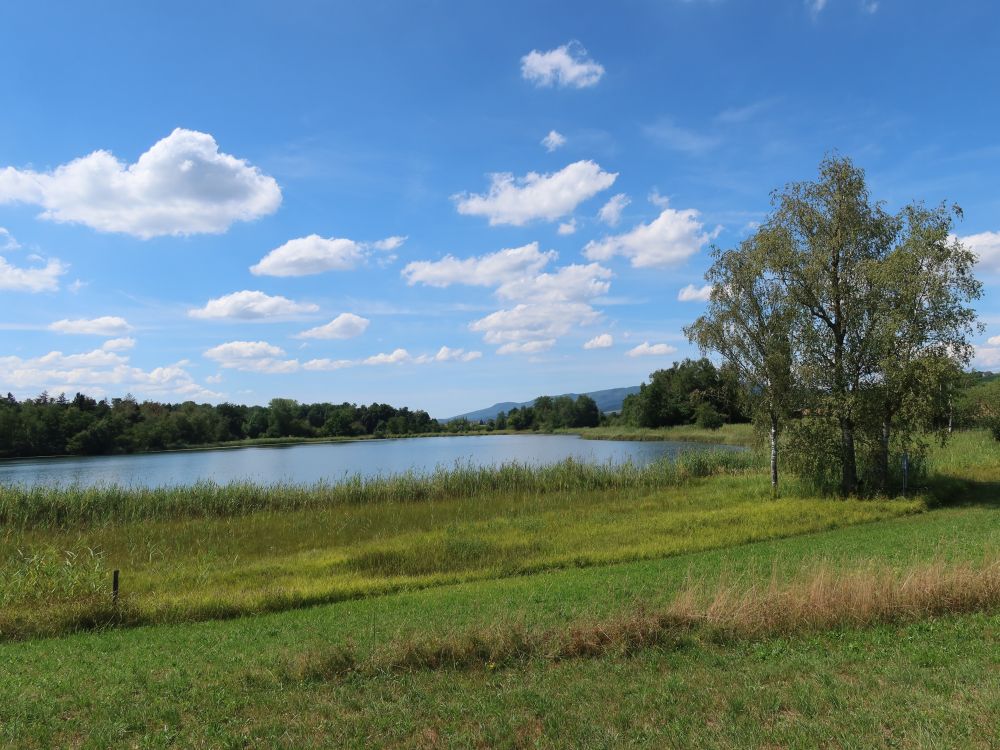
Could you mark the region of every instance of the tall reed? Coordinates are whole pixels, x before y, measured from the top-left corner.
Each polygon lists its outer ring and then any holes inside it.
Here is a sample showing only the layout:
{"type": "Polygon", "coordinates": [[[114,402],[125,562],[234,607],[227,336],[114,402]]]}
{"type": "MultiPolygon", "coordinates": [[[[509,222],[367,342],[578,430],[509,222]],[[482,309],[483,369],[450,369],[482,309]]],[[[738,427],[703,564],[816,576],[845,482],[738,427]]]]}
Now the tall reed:
{"type": "Polygon", "coordinates": [[[243,482],[224,484],[204,481],[191,485],[148,488],[115,485],[93,486],[0,486],[0,524],[19,529],[42,528],[69,528],[98,524],[115,524],[154,519],[229,517],[259,512],[316,509],[348,504],[368,504],[462,498],[475,500],[498,495],[650,489],[676,485],[693,478],[722,474],[738,474],[752,470],[756,463],[752,454],[729,451],[701,451],[682,454],[675,460],[662,460],[642,467],[632,463],[594,465],[571,459],[544,467],[512,462],[497,466],[476,466],[459,463],[451,468],[440,467],[429,473],[408,472],[399,475],[367,477],[357,474],[336,482],[322,482],[310,485],[243,482]]]}

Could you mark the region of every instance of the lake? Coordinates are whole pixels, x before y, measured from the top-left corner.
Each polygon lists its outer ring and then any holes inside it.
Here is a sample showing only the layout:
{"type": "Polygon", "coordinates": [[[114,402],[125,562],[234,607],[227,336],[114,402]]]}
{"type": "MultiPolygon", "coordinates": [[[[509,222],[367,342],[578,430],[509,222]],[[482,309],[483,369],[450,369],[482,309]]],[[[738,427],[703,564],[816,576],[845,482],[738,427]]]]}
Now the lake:
{"type": "Polygon", "coordinates": [[[320,481],[336,481],[353,474],[368,476],[397,474],[409,471],[424,473],[439,467],[451,468],[457,464],[494,465],[515,462],[538,465],[555,463],[570,458],[593,463],[619,463],[629,461],[642,465],[686,451],[706,449],[710,446],[679,442],[598,441],[585,440],[573,435],[498,435],[490,436],[455,436],[250,447],[215,450],[198,450],[132,455],[0,460],[0,484],[47,485],[89,485],[112,484],[150,487],[189,484],[204,480],[225,483],[236,481],[314,483],[320,481]]]}

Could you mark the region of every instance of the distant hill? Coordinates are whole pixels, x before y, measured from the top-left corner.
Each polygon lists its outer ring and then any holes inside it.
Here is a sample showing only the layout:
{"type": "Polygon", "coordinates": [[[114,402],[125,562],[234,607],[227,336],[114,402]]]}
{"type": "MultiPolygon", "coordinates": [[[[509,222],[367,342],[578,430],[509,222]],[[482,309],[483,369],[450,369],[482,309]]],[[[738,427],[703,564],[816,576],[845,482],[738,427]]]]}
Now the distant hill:
{"type": "MultiPolygon", "coordinates": [[[[620,411],[625,397],[639,392],[640,386],[608,389],[581,394],[572,393],[566,394],[558,394],[569,396],[575,400],[581,395],[586,395],[593,398],[601,412],[611,412],[620,411]]],[[[451,421],[455,419],[465,418],[474,422],[483,421],[495,418],[501,412],[508,412],[514,408],[520,408],[533,405],[534,400],[524,402],[500,402],[485,408],[448,418],[442,421],[451,421]]]]}

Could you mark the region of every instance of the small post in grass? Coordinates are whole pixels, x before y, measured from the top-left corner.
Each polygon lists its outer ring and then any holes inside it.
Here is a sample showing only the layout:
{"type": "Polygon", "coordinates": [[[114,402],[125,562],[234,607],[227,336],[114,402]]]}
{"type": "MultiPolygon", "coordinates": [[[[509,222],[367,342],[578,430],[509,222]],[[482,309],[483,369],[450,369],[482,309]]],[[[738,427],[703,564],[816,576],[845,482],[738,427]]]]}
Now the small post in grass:
{"type": "Polygon", "coordinates": [[[113,572],[112,595],[112,604],[117,608],[119,601],[119,570],[115,569],[113,572]]]}

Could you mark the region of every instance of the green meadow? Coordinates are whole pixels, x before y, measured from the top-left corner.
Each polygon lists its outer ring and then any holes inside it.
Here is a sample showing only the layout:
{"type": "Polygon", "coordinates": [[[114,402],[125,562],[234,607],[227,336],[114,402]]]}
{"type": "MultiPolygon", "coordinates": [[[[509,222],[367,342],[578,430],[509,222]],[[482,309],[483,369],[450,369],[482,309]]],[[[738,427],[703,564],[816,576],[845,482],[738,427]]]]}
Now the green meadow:
{"type": "Polygon", "coordinates": [[[1000,446],[984,432],[966,432],[931,450],[928,479],[909,497],[860,500],[817,496],[791,480],[774,500],[759,456],[753,453],[687,453],[677,463],[619,469],[568,464],[543,469],[455,470],[438,474],[313,487],[212,486],[139,492],[115,489],[3,490],[0,605],[0,745],[24,747],[472,747],[992,747],[1000,707],[1000,446]],[[121,570],[121,600],[110,601],[110,573],[121,570]]]}

